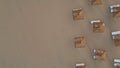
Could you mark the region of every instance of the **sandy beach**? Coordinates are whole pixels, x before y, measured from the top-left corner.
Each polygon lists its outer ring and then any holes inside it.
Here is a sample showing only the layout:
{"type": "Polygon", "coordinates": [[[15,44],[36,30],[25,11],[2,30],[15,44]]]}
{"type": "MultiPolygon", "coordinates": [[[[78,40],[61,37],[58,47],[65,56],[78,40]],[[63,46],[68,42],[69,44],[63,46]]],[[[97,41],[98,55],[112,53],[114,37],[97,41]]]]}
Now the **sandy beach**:
{"type": "Polygon", "coordinates": [[[83,62],[87,64],[87,68],[114,68],[113,65],[113,59],[116,58],[120,58],[120,47],[115,47],[115,45],[112,39],[111,35],[111,31],[113,31],[120,30],[120,18],[113,18],[109,11],[109,6],[115,4],[120,4],[120,0],[104,0],[102,5],[91,5],[90,1],[88,0],[0,0],[0,67],[3,68],[75,68],[75,64],[81,62],[83,62]],[[104,49],[107,51],[107,55],[108,57],[106,61],[97,61],[93,60],[92,55],[93,49],[95,48],[99,48],[104,49]],[[93,33],[92,28],[92,24],[91,26],[90,21],[95,19],[99,19],[102,20],[105,24],[105,32],[103,33],[93,33]],[[87,47],[85,48],[75,48],[74,41],[74,36],[81,34],[85,36],[87,41],[87,47]],[[83,8],[85,16],[84,20],[76,21],[73,20],[72,13],[72,9],[74,9],[75,8],[83,8]]]}

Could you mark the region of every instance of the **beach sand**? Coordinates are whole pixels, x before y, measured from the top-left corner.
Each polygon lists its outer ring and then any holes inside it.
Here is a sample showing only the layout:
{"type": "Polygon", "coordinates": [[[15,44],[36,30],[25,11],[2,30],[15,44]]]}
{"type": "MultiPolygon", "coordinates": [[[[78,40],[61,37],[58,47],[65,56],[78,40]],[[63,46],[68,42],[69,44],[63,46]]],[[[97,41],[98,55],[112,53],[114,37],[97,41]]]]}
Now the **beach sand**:
{"type": "Polygon", "coordinates": [[[104,0],[102,5],[96,5],[92,6],[89,0],[0,0],[0,67],[3,68],[75,68],[75,64],[81,62],[82,62],[86,63],[88,68],[113,68],[113,59],[116,58],[120,58],[120,47],[115,47],[114,43],[111,36],[111,31],[113,31],[120,30],[120,18],[113,18],[109,11],[109,6],[113,4],[120,4],[120,0],[104,0]],[[105,32],[103,33],[93,33],[92,28],[92,24],[91,26],[90,21],[95,19],[99,19],[102,20],[105,24],[105,32]],[[92,59],[93,51],[94,48],[98,49],[99,48],[104,49],[107,51],[107,55],[108,57],[106,61],[96,61],[92,59]],[[85,36],[87,40],[87,47],[85,48],[75,48],[74,41],[74,36],[81,34],[85,36]],[[84,20],[77,21],[73,21],[72,14],[72,9],[74,9],[75,8],[83,8],[85,13],[84,12],[85,16],[84,20]]]}

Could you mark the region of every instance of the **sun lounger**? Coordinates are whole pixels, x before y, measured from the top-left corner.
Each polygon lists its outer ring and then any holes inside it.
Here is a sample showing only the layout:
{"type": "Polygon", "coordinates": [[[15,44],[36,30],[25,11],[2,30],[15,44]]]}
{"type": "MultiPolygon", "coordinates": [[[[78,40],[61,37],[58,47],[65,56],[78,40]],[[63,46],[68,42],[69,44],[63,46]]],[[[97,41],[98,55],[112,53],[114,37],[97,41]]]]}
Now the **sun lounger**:
{"type": "Polygon", "coordinates": [[[82,8],[77,8],[79,9],[74,9],[72,10],[73,20],[75,21],[79,20],[83,20],[84,18],[84,12],[82,8]]]}
{"type": "Polygon", "coordinates": [[[78,63],[80,64],[76,64],[76,68],[86,68],[86,64],[84,63],[78,63]]]}
{"type": "Polygon", "coordinates": [[[75,47],[78,48],[82,48],[86,47],[86,41],[85,37],[80,35],[80,36],[75,37],[75,47]]]}

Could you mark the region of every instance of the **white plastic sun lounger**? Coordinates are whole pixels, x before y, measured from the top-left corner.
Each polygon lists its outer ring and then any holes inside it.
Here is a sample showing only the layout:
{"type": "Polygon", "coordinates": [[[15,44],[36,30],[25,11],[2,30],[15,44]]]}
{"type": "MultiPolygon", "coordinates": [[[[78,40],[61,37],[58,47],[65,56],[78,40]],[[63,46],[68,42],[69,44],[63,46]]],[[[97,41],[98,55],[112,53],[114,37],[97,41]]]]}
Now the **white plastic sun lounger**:
{"type": "Polygon", "coordinates": [[[85,66],[85,64],[83,63],[79,63],[81,64],[76,64],[76,66],[85,66]]]}
{"type": "Polygon", "coordinates": [[[116,63],[120,63],[120,59],[114,59],[115,64],[116,63]]]}
{"type": "MultiPolygon", "coordinates": [[[[79,8],[77,9],[73,9],[73,11],[76,11],[81,9],[83,8],[79,8]]],[[[75,13],[71,15],[75,16],[78,14],[75,13]]]]}
{"type": "Polygon", "coordinates": [[[94,20],[90,22],[91,24],[96,23],[102,22],[99,20],[94,20]]]}
{"type": "Polygon", "coordinates": [[[95,59],[99,56],[93,56],[93,59],[95,59]]]}
{"type": "Polygon", "coordinates": [[[120,4],[115,4],[117,5],[111,5],[110,7],[111,9],[115,7],[120,7],[120,4]]]}
{"type": "Polygon", "coordinates": [[[120,4],[115,4],[117,5],[111,5],[110,8],[110,12],[113,13],[114,12],[113,8],[116,7],[120,7],[120,4]]]}
{"type": "Polygon", "coordinates": [[[94,49],[93,51],[95,54],[96,50],[96,49],[94,49]]]}
{"type": "Polygon", "coordinates": [[[76,11],[81,9],[83,8],[79,8],[77,9],[73,9],[73,11],[76,11]]]}
{"type": "Polygon", "coordinates": [[[116,31],[112,32],[113,37],[115,35],[116,35],[120,34],[120,31],[116,31]]]}
{"type": "Polygon", "coordinates": [[[116,35],[120,34],[120,31],[114,31],[116,32],[112,32],[112,38],[115,39],[115,35],[116,35]]]}
{"type": "Polygon", "coordinates": [[[114,63],[115,68],[116,66],[120,66],[120,63],[114,63]]]}

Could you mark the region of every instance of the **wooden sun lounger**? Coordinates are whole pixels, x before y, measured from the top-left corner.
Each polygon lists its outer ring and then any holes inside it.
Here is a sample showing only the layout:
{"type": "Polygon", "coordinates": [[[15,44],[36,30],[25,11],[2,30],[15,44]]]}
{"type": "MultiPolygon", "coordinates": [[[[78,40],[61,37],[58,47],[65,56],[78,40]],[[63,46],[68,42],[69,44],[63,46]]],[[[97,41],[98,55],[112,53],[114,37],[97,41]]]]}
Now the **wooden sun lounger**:
{"type": "Polygon", "coordinates": [[[103,1],[104,0],[91,0],[91,4],[94,5],[101,5],[103,1]]]}
{"type": "Polygon", "coordinates": [[[93,32],[98,33],[103,33],[105,30],[105,26],[104,22],[103,22],[100,20],[94,20],[90,22],[93,26],[93,32]]]}
{"type": "Polygon", "coordinates": [[[112,37],[116,46],[120,46],[120,31],[114,31],[116,32],[112,32],[112,37]]]}
{"type": "Polygon", "coordinates": [[[75,37],[75,47],[78,48],[85,48],[86,46],[86,40],[84,36],[79,36],[75,37]]]}
{"type": "Polygon", "coordinates": [[[110,11],[113,15],[113,17],[120,17],[120,4],[115,4],[117,5],[111,5],[110,7],[110,11]]]}
{"type": "Polygon", "coordinates": [[[74,21],[81,20],[85,19],[84,18],[84,12],[82,8],[78,8],[80,9],[74,9],[72,10],[73,18],[74,21]]]}

